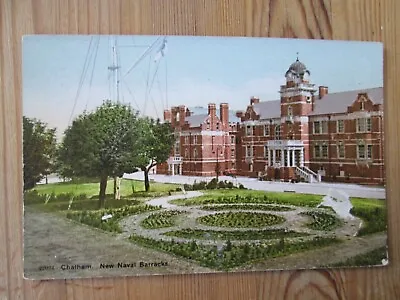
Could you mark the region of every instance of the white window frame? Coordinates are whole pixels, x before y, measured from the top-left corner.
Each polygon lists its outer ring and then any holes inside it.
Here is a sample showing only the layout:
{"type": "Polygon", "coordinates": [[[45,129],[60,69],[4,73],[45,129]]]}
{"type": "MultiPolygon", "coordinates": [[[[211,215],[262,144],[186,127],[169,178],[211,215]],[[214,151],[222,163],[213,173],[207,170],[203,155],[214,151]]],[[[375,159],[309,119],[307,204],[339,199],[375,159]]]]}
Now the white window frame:
{"type": "Polygon", "coordinates": [[[322,157],[321,153],[322,155],[321,151],[322,153],[321,149],[322,151],[321,145],[317,144],[316,143],[313,147],[313,150],[314,158],[320,158],[322,157]]]}
{"type": "Polygon", "coordinates": [[[270,126],[271,125],[268,124],[264,125],[264,136],[268,136],[266,137],[270,136],[270,126]]]}
{"type": "Polygon", "coordinates": [[[337,120],[336,123],[336,132],[339,133],[344,133],[345,131],[345,124],[344,120],[337,120]],[[342,126],[339,125],[342,124],[342,126]]]}
{"type": "Polygon", "coordinates": [[[356,119],[356,129],[358,133],[367,132],[371,132],[372,128],[372,121],[370,117],[366,118],[362,118],[356,119]]]}
{"type": "Polygon", "coordinates": [[[246,145],[246,157],[253,157],[253,146],[249,145],[246,145]]]}
{"type": "Polygon", "coordinates": [[[281,133],[282,135],[281,129],[281,125],[276,125],[274,131],[275,135],[275,139],[278,140],[282,139],[281,138],[281,133]]]}
{"type": "Polygon", "coordinates": [[[322,144],[320,148],[321,148],[321,158],[328,158],[329,156],[329,148],[328,144],[324,144],[326,143],[322,144]],[[324,151],[324,149],[326,149],[326,153],[324,151]],[[325,153],[326,155],[324,155],[325,153]]]}
{"type": "Polygon", "coordinates": [[[342,159],[346,158],[345,157],[345,143],[344,145],[343,141],[339,141],[339,143],[337,145],[337,158],[342,159]],[[341,153],[340,149],[342,148],[343,152],[343,156],[340,155],[341,153]]]}

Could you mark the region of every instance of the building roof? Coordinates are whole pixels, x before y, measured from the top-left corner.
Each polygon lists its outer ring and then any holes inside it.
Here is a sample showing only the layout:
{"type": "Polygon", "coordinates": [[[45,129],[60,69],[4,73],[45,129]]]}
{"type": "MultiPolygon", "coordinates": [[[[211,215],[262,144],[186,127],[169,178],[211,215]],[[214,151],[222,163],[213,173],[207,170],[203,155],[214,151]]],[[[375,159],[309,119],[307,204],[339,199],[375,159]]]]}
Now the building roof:
{"type": "Polygon", "coordinates": [[[189,125],[192,127],[199,127],[205,120],[208,116],[207,114],[199,114],[197,115],[192,115],[188,117],[187,116],[185,120],[189,123],[189,125]]]}
{"type": "Polygon", "coordinates": [[[376,104],[383,104],[383,88],[381,87],[368,89],[348,91],[344,92],[333,93],[325,95],[322,99],[316,99],[314,109],[309,115],[320,115],[338,113],[343,113],[347,112],[347,108],[352,105],[355,100],[356,100],[359,93],[367,93],[368,97],[376,104]]]}
{"type": "Polygon", "coordinates": [[[281,115],[280,100],[273,100],[271,101],[264,101],[257,103],[253,104],[253,108],[256,114],[260,116],[260,119],[278,118],[281,115]]]}
{"type": "Polygon", "coordinates": [[[306,73],[310,74],[310,73],[307,69],[307,68],[304,63],[300,62],[298,58],[297,59],[294,63],[293,62],[290,66],[287,72],[285,73],[291,72],[297,75],[302,75],[306,73]]]}
{"type": "MultiPolygon", "coordinates": [[[[208,116],[208,108],[196,106],[197,107],[189,108],[191,112],[191,116],[187,117],[186,118],[191,127],[197,127],[201,125],[208,116]]],[[[240,122],[240,119],[236,116],[234,111],[229,110],[229,123],[235,122],[240,122]]],[[[216,115],[219,116],[219,109],[216,109],[216,115]]]]}

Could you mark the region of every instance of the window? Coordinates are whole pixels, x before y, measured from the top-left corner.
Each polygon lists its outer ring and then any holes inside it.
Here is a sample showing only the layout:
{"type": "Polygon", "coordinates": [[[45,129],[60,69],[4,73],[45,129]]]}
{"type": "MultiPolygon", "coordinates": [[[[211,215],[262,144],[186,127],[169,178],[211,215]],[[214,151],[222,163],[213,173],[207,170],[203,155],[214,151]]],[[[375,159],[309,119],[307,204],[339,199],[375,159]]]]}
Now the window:
{"type": "Polygon", "coordinates": [[[364,110],[365,108],[365,104],[363,100],[361,100],[360,105],[360,110],[364,110]]]}
{"type": "Polygon", "coordinates": [[[357,158],[360,159],[372,159],[372,148],[373,148],[371,144],[366,145],[364,141],[361,141],[357,146],[357,158]]]}
{"type": "Polygon", "coordinates": [[[251,129],[252,126],[251,125],[247,125],[246,128],[246,135],[249,136],[252,134],[252,127],[251,129]]]}
{"type": "Polygon", "coordinates": [[[323,146],[322,144],[322,157],[324,158],[328,158],[328,145],[324,144],[323,146]]]}
{"type": "Polygon", "coordinates": [[[255,135],[256,131],[255,128],[256,130],[256,126],[252,126],[252,135],[255,136],[256,134],[255,135]]]}
{"type": "Polygon", "coordinates": [[[231,144],[235,144],[235,136],[233,135],[230,136],[231,140],[231,144]]]}
{"type": "Polygon", "coordinates": [[[316,134],[320,134],[321,132],[320,122],[318,121],[316,122],[314,122],[313,125],[313,133],[316,134]]]}
{"type": "Polygon", "coordinates": [[[311,103],[311,97],[309,96],[306,97],[306,102],[309,103],[311,103]]]}
{"type": "Polygon", "coordinates": [[[197,136],[195,136],[197,135],[193,136],[193,144],[197,144],[197,136]]]}
{"type": "Polygon", "coordinates": [[[367,159],[372,159],[372,145],[367,145],[367,159]]]}
{"type": "Polygon", "coordinates": [[[337,154],[338,158],[345,158],[345,147],[343,142],[341,141],[340,141],[337,146],[337,154]]]}
{"type": "Polygon", "coordinates": [[[264,156],[267,160],[268,159],[269,153],[269,151],[268,146],[264,146],[264,156]]]}
{"type": "Polygon", "coordinates": [[[293,116],[293,112],[292,107],[290,104],[288,107],[288,113],[287,113],[289,117],[293,116]]]}
{"type": "Polygon", "coordinates": [[[336,125],[337,129],[337,133],[341,133],[345,132],[344,127],[344,120],[337,120],[337,127],[336,125]]]}
{"type": "Polygon", "coordinates": [[[360,159],[365,159],[365,145],[364,143],[360,143],[359,145],[358,143],[357,150],[357,158],[360,159]]]}
{"type": "Polygon", "coordinates": [[[235,150],[233,147],[231,150],[231,157],[234,158],[235,156],[235,150]]]}
{"type": "Polygon", "coordinates": [[[252,147],[250,146],[246,146],[246,157],[252,157],[252,147]]]}
{"type": "Polygon", "coordinates": [[[264,125],[264,136],[269,136],[270,134],[270,126],[268,125],[264,125]]]}
{"type": "Polygon", "coordinates": [[[321,156],[321,149],[320,145],[314,145],[314,157],[316,158],[320,158],[321,156]]]}
{"type": "Polygon", "coordinates": [[[175,146],[175,155],[179,155],[180,153],[180,145],[179,141],[176,141],[175,146]]]}
{"type": "Polygon", "coordinates": [[[216,125],[216,130],[219,130],[219,122],[217,122],[216,125]]]}
{"type": "Polygon", "coordinates": [[[187,148],[185,150],[185,157],[188,157],[189,156],[189,152],[187,148]]]}
{"type": "Polygon", "coordinates": [[[281,138],[281,127],[280,125],[276,125],[275,130],[275,138],[276,140],[280,140],[281,138]]]}
{"type": "Polygon", "coordinates": [[[361,118],[356,120],[357,126],[357,132],[370,132],[371,130],[371,118],[361,118]]]}
{"type": "Polygon", "coordinates": [[[189,136],[185,136],[185,144],[189,144],[189,136]]]}
{"type": "Polygon", "coordinates": [[[210,121],[208,119],[206,125],[207,123],[207,129],[210,129],[210,121]]]}
{"type": "Polygon", "coordinates": [[[326,121],[317,121],[313,122],[313,133],[316,134],[327,133],[328,131],[328,122],[326,121]]]}
{"type": "Polygon", "coordinates": [[[197,156],[197,150],[198,149],[194,148],[193,153],[193,157],[196,158],[197,156]]]}

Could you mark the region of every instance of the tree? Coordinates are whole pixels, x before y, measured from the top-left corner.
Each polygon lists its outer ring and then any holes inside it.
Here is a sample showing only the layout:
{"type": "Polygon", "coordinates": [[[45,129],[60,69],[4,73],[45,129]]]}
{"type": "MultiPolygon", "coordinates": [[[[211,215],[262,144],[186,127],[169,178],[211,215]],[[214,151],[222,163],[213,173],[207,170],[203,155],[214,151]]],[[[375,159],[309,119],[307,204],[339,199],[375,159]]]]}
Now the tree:
{"type": "Polygon", "coordinates": [[[137,164],[135,152],[137,148],[138,136],[137,126],[138,122],[138,118],[136,113],[130,106],[112,102],[107,100],[92,113],[83,113],[75,119],[70,127],[66,129],[64,139],[59,152],[59,159],[64,166],[64,169],[72,176],[82,176],[95,178],[99,178],[100,183],[99,196],[99,207],[104,207],[105,201],[107,182],[109,176],[116,177],[121,176],[126,172],[134,172],[137,164]]]}
{"type": "Polygon", "coordinates": [[[175,137],[173,133],[173,130],[169,123],[161,123],[159,119],[155,120],[151,118],[145,117],[140,120],[140,128],[139,145],[140,149],[138,159],[138,166],[144,173],[145,190],[146,192],[150,190],[149,173],[150,169],[159,163],[164,162],[168,159],[172,148],[175,141],[175,137]]]}
{"type": "Polygon", "coordinates": [[[23,165],[24,190],[31,189],[48,174],[51,172],[55,153],[56,145],[55,128],[48,128],[47,125],[39,120],[30,118],[23,116],[23,159],[24,167],[23,165]]]}

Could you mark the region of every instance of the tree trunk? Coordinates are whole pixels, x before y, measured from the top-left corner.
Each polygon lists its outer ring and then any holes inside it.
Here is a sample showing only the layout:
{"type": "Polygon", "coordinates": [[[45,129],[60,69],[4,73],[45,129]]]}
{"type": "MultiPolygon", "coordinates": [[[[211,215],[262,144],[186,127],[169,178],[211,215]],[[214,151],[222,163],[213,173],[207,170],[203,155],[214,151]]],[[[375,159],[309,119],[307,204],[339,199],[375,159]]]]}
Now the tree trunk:
{"type": "Polygon", "coordinates": [[[100,183],[99,200],[99,208],[104,208],[105,204],[106,190],[107,185],[107,181],[108,177],[103,175],[100,179],[100,183]]]}
{"type": "Polygon", "coordinates": [[[113,199],[116,200],[117,188],[117,177],[114,177],[114,181],[113,194],[113,199]]]}
{"type": "Polygon", "coordinates": [[[149,177],[149,168],[145,168],[144,171],[144,179],[145,187],[145,191],[148,192],[150,188],[149,177]]]}

